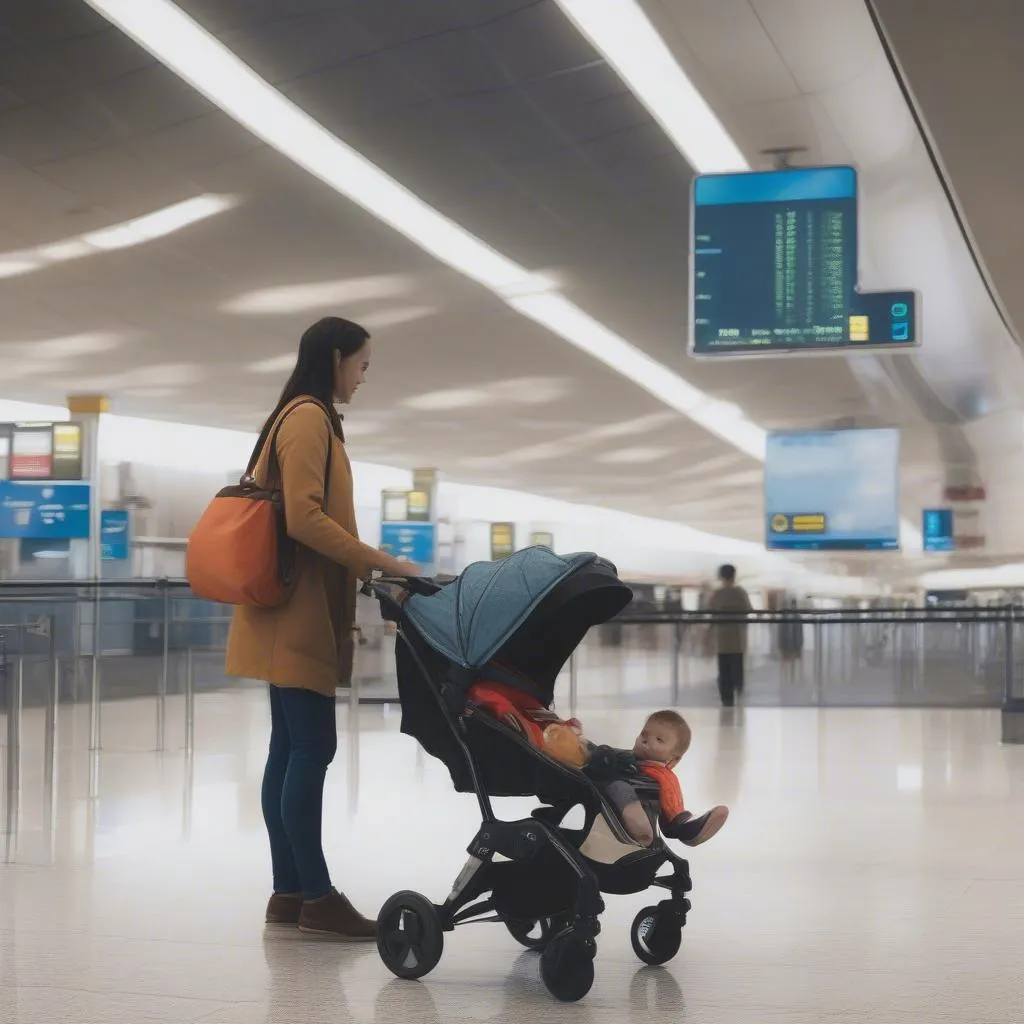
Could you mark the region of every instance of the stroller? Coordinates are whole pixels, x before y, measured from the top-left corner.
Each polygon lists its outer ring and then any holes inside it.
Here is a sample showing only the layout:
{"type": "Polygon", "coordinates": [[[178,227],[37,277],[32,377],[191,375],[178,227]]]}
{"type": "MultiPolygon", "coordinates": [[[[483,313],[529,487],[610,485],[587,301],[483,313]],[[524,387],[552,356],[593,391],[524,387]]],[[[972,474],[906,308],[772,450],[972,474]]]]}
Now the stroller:
{"type": "MultiPolygon", "coordinates": [[[[385,965],[399,978],[417,979],[431,972],[442,957],[444,933],[465,922],[500,921],[521,945],[540,952],[540,974],[549,992],[562,1001],[578,1001],[591,989],[603,894],[634,894],[655,886],[667,891],[667,898],[637,914],[631,929],[632,948],[645,964],[663,965],[677,954],[688,911],[691,884],[687,862],[671,853],[660,836],[646,849],[632,840],[598,785],[583,771],[564,766],[536,747],[523,734],[474,703],[469,691],[490,679],[515,684],[540,707],[550,707],[557,676],[589,629],[618,615],[633,598],[612,564],[591,553],[561,557],[535,546],[495,563],[476,563],[447,584],[427,579],[378,580],[363,589],[379,600],[384,618],[397,623],[396,659],[402,730],[447,766],[455,791],[476,794],[483,823],[468,848],[469,857],[446,900],[439,905],[414,892],[398,892],[386,902],[378,917],[378,950],[385,965]],[[498,820],[490,802],[496,796],[536,796],[543,805],[522,821],[498,820]],[[585,815],[581,830],[562,826],[570,811],[581,805],[585,815]],[[403,601],[393,593],[395,583],[408,593],[403,601]],[[671,874],[658,874],[668,864],[671,874]]],[[[644,805],[657,806],[657,783],[639,775],[632,781],[644,805]]]]}

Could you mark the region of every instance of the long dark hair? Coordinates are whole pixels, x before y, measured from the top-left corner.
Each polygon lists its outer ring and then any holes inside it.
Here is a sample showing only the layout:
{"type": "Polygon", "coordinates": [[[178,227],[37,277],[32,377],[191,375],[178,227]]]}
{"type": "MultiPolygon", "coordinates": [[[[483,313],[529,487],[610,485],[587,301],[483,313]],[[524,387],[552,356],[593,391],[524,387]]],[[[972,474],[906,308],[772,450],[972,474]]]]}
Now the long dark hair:
{"type": "Polygon", "coordinates": [[[296,366],[283,389],[277,405],[267,420],[261,433],[261,440],[266,437],[280,414],[289,403],[300,397],[312,397],[324,405],[330,417],[332,428],[339,438],[343,438],[341,421],[334,407],[335,355],[336,351],[344,359],[356,354],[370,337],[369,332],[360,325],[346,319],[331,316],[323,318],[308,328],[300,338],[296,366]]]}

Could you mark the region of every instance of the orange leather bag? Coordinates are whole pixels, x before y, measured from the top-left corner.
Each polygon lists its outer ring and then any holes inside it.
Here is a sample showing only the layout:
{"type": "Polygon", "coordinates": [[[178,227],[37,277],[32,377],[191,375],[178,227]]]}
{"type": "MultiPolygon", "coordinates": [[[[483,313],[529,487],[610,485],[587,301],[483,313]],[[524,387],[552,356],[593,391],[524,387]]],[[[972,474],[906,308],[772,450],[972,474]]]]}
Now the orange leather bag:
{"type": "MultiPolygon", "coordinates": [[[[186,575],[192,590],[199,596],[219,603],[260,608],[274,608],[285,604],[291,595],[294,579],[296,543],[288,536],[276,445],[278,433],[285,417],[280,417],[272,430],[268,427],[258,441],[245,474],[238,484],[223,489],[214,497],[190,535],[186,553],[186,575]],[[252,474],[266,444],[270,445],[268,488],[261,487],[252,474]]],[[[326,505],[333,444],[329,445],[324,481],[324,501],[326,505]]],[[[308,402],[324,407],[313,398],[296,403],[289,412],[308,402]]]]}

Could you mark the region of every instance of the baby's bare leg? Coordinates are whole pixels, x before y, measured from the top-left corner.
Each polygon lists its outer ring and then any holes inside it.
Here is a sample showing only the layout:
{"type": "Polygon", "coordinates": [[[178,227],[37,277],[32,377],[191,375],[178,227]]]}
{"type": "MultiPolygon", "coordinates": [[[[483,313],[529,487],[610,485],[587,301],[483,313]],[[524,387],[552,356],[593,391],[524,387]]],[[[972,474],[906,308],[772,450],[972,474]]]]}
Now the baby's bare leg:
{"type": "Polygon", "coordinates": [[[637,842],[646,847],[652,844],[654,837],[654,832],[649,818],[640,801],[635,801],[626,805],[622,811],[622,819],[627,831],[637,842]]]}

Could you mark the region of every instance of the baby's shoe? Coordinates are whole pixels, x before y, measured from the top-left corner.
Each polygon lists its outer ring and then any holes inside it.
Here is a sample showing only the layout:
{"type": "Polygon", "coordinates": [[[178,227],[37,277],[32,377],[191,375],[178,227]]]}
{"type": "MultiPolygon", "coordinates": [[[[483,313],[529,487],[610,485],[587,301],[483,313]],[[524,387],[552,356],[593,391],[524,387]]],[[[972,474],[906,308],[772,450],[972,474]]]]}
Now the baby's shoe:
{"type": "Polygon", "coordinates": [[[718,805],[696,818],[686,810],[670,823],[662,822],[662,830],[665,835],[678,840],[688,846],[694,847],[702,844],[714,836],[726,822],[729,812],[727,807],[718,805]]]}

